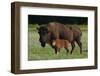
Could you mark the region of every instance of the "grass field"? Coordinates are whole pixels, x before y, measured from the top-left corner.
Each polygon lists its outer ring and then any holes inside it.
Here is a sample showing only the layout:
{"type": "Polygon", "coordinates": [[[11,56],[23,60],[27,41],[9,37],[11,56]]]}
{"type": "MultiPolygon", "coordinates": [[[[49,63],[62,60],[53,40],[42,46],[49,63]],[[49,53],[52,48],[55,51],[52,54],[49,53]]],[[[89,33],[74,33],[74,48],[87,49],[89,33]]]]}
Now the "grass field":
{"type": "MultiPolygon", "coordinates": [[[[45,60],[60,59],[72,59],[87,58],[88,56],[88,49],[87,51],[88,48],[87,43],[88,45],[87,41],[88,43],[87,39],[88,41],[87,36],[88,36],[87,33],[88,35],[87,30],[87,26],[81,25],[80,24],[80,28],[82,31],[82,44],[83,50],[82,48],[83,53],[81,55],[80,52],[78,45],[76,43],[76,46],[74,50],[72,56],[69,52],[69,54],[67,54],[65,49],[62,48],[59,54],[56,55],[54,52],[54,49],[53,49],[47,44],[45,48],[41,47],[39,40],[39,36],[36,30],[36,28],[34,24],[33,26],[29,27],[28,30],[28,60],[45,60]]],[[[71,50],[71,47],[68,48],[71,50]]]]}

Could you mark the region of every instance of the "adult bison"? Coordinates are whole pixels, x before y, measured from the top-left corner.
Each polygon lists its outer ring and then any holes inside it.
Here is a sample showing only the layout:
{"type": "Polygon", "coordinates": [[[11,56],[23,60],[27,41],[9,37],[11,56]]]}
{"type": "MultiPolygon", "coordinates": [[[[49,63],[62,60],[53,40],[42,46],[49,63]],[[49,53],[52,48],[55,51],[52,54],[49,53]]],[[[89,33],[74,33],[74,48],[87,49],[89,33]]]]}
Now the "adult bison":
{"type": "Polygon", "coordinates": [[[41,44],[42,47],[45,47],[46,43],[49,43],[55,50],[56,55],[57,53],[57,49],[55,46],[54,48],[52,44],[53,40],[59,39],[63,39],[68,40],[71,44],[72,48],[71,51],[71,55],[75,47],[75,42],[79,45],[80,49],[80,53],[82,53],[82,44],[81,39],[82,33],[79,28],[69,27],[67,27],[63,24],[56,22],[51,22],[46,25],[48,26],[42,26],[38,28],[37,27],[38,31],[40,37],[39,40],[41,44]]]}

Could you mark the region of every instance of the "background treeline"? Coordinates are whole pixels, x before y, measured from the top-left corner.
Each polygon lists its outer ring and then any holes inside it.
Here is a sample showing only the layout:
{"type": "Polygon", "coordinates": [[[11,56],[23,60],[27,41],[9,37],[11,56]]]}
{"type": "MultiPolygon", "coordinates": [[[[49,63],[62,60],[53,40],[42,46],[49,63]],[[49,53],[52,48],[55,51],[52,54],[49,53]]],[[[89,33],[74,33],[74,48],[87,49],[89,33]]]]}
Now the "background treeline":
{"type": "Polygon", "coordinates": [[[50,22],[59,22],[63,24],[69,24],[74,25],[72,24],[83,25],[87,25],[88,23],[88,18],[86,17],[74,17],[68,16],[70,17],[66,16],[50,16],[36,15],[28,15],[28,24],[39,24],[37,25],[48,24],[50,22]]]}

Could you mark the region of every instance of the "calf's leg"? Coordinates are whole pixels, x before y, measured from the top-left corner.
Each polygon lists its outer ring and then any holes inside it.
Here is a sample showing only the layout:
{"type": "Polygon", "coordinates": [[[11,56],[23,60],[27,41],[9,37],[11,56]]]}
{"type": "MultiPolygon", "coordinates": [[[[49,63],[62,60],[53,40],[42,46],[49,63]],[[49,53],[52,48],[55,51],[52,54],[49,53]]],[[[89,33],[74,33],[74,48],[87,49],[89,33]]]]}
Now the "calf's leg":
{"type": "Polygon", "coordinates": [[[55,46],[55,54],[57,54],[57,48],[55,46]]]}
{"type": "Polygon", "coordinates": [[[60,52],[60,48],[55,47],[55,54],[57,54],[57,52],[60,52]]]}

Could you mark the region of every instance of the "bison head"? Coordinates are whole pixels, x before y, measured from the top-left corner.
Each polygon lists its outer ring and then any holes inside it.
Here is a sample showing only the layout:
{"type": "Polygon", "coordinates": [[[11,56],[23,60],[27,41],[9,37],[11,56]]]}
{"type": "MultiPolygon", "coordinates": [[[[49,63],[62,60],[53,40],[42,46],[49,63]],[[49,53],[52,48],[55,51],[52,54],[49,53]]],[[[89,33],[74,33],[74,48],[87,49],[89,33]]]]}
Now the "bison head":
{"type": "Polygon", "coordinates": [[[45,47],[46,44],[48,39],[48,34],[49,32],[46,26],[42,26],[38,28],[37,29],[40,37],[39,40],[40,42],[42,47],[45,47]]]}

